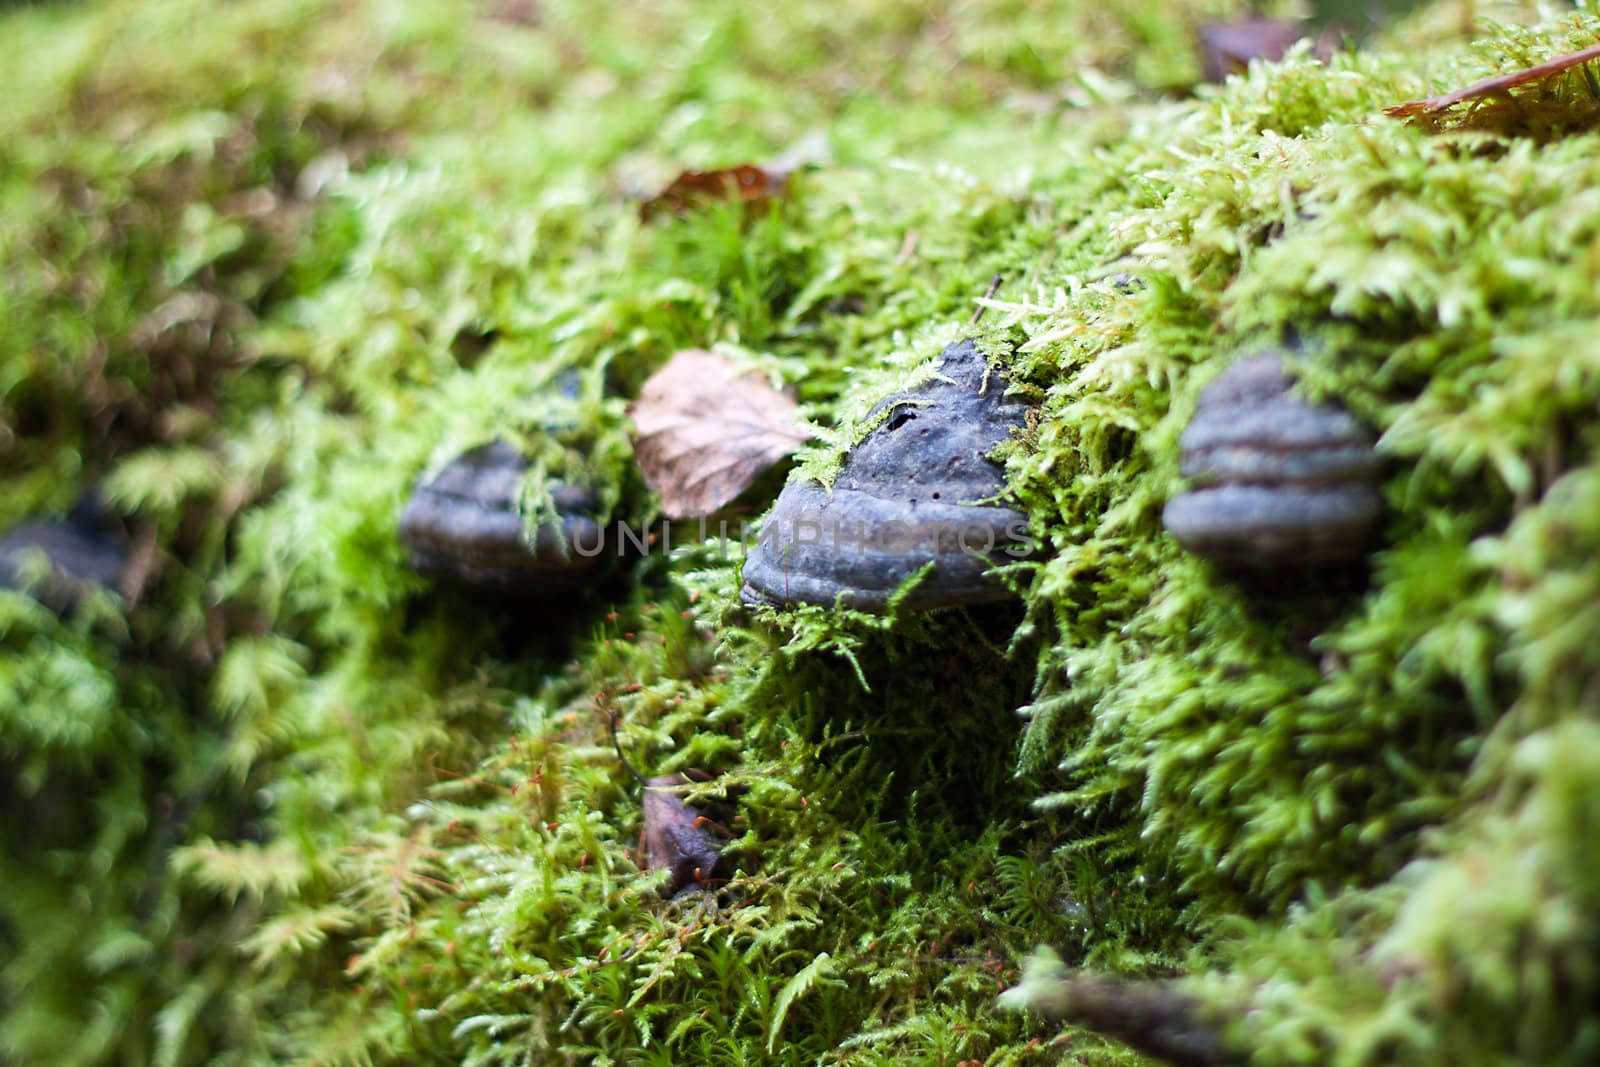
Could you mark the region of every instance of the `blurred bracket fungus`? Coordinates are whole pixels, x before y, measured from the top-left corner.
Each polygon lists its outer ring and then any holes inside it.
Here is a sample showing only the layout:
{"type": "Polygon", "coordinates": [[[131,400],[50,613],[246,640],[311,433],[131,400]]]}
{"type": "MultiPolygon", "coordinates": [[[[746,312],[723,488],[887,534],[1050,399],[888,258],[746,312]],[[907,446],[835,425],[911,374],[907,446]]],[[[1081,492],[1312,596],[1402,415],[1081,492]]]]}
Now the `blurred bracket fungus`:
{"type": "Polygon", "coordinates": [[[71,612],[88,592],[96,588],[118,590],[128,570],[129,548],[111,527],[98,502],[87,498],[63,519],[29,519],[14,524],[0,539],[0,587],[26,591],[59,616],[71,612]]]}
{"type": "Polygon", "coordinates": [[[867,416],[878,423],[845,458],[832,488],[810,481],[791,481],[782,491],[744,565],[741,598],[748,605],[839,604],[862,611],[881,612],[891,605],[917,610],[1008,600],[1011,590],[988,573],[1000,554],[1014,560],[1030,557],[1036,547],[1021,511],[987,502],[1005,491],[1004,471],[988,455],[1024,423],[1031,404],[1006,392],[1006,380],[969,338],[942,351],[935,376],[923,384],[884,399],[867,416]],[[915,585],[896,596],[903,582],[920,575],[915,585]]]}
{"type": "Polygon", "coordinates": [[[1341,562],[1361,555],[1380,512],[1376,481],[1380,462],[1369,433],[1347,412],[1329,405],[1310,405],[1290,395],[1291,381],[1277,352],[1241,358],[1201,391],[1195,414],[1180,438],[1181,470],[1194,486],[1169,500],[1162,517],[1166,527],[1186,550],[1225,565],[1264,570],[1341,562]]]}
{"type": "Polygon", "coordinates": [[[1206,1019],[1201,1003],[1168,983],[1128,981],[1071,970],[1049,947],[1041,947],[1024,962],[1020,983],[1000,995],[1001,1007],[1033,1011],[1050,1020],[1068,1022],[1117,1039],[1141,1053],[1179,1067],[1242,1067],[1246,1059],[1226,1048],[1219,1023],[1206,1019]]]}
{"type": "Polygon", "coordinates": [[[454,579],[471,586],[528,594],[570,587],[573,581],[599,568],[600,554],[584,550],[600,547],[603,533],[593,514],[598,502],[593,493],[580,487],[556,484],[547,487],[560,521],[543,521],[529,534],[519,502],[528,463],[514,446],[499,439],[457,456],[432,478],[419,480],[401,515],[398,532],[413,568],[423,574],[454,579]]]}

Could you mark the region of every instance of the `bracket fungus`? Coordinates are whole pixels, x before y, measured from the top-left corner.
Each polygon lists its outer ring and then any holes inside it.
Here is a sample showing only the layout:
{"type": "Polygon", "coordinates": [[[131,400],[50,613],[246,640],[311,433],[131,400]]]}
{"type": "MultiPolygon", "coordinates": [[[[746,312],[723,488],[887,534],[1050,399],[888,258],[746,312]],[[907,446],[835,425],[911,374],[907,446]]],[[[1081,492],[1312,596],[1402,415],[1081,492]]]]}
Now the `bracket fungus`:
{"type": "Polygon", "coordinates": [[[18,521],[0,537],[0,588],[25,589],[52,611],[64,615],[75,607],[84,594],[93,587],[118,589],[126,572],[129,555],[126,543],[111,530],[98,504],[87,499],[63,519],[18,521]]]}
{"type": "Polygon", "coordinates": [[[1376,481],[1380,462],[1370,435],[1350,413],[1331,405],[1312,405],[1290,395],[1291,382],[1278,353],[1268,353],[1240,359],[1201,392],[1196,412],[1180,439],[1182,472],[1194,487],[1170,499],[1162,517],[1167,528],[1186,550],[1225,565],[1261,569],[1337,563],[1361,555],[1380,512],[1376,481]]]}
{"type": "Polygon", "coordinates": [[[1004,470],[988,454],[1025,422],[1029,402],[1006,394],[1006,380],[969,339],[949,346],[941,354],[935,378],[884,400],[868,416],[882,419],[845,458],[832,489],[810,481],[793,481],[783,489],[744,565],[741,598],[750,605],[836,604],[866,611],[883,611],[905,580],[927,570],[898,603],[914,610],[981,603],[1009,598],[1010,591],[988,573],[996,560],[1028,558],[1035,549],[1024,515],[1012,508],[985,502],[1005,491],[1004,470]]]}
{"type": "Polygon", "coordinates": [[[593,494],[582,488],[558,484],[548,487],[560,518],[528,532],[518,504],[528,461],[512,444],[497,440],[457,456],[431,479],[418,481],[400,517],[399,537],[408,552],[411,565],[421,573],[455,579],[472,586],[535,593],[551,585],[565,588],[571,579],[598,568],[599,554],[585,555],[574,548],[600,545],[601,529],[592,515],[597,503],[593,494]]]}

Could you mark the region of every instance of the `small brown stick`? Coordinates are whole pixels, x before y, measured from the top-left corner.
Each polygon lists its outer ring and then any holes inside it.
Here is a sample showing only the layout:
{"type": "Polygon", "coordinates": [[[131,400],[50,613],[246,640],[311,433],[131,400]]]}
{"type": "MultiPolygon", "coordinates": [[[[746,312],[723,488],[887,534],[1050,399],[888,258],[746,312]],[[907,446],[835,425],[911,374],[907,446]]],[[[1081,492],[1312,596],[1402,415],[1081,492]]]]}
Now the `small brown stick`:
{"type": "Polygon", "coordinates": [[[908,229],[895,261],[898,266],[910,260],[915,253],[919,239],[917,231],[908,229]]]}
{"type": "Polygon", "coordinates": [[[1543,79],[1600,57],[1600,45],[1595,45],[1578,52],[1557,57],[1541,64],[1521,70],[1480,80],[1457,90],[1432,96],[1420,101],[1409,101],[1384,109],[1389,116],[1404,118],[1435,114],[1467,100],[1493,95],[1504,95],[1512,88],[1543,79]]]}
{"type": "MultiPolygon", "coordinates": [[[[624,754],[621,748],[617,728],[618,714],[615,708],[602,707],[601,709],[607,716],[607,726],[617,757],[624,768],[647,790],[652,788],[650,780],[634,767],[624,754]]],[[[597,694],[596,705],[601,705],[597,694]]]]}
{"type": "MultiPolygon", "coordinates": [[[[1005,275],[996,273],[992,279],[987,291],[982,299],[988,300],[993,298],[1003,283],[1005,275]]],[[[970,325],[976,325],[988,308],[980,302],[970,321],[970,325]]]]}
{"type": "Polygon", "coordinates": [[[119,590],[131,605],[142,601],[149,580],[155,571],[161,554],[156,527],[153,523],[139,523],[137,529],[129,561],[119,584],[119,590]]]}

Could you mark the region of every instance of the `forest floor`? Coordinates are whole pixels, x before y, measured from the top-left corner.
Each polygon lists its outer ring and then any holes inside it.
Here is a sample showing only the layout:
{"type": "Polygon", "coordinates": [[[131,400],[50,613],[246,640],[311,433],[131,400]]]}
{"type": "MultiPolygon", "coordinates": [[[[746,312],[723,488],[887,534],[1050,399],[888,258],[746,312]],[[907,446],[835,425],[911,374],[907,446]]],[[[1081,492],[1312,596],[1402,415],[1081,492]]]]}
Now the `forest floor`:
{"type": "Polygon", "coordinates": [[[129,557],[120,582],[59,613],[0,588],[0,1059],[7,1064],[1102,1064],[1590,1064],[1600,1057],[1600,644],[1600,84],[1584,65],[1403,118],[1385,110],[1594,46],[1600,21],[1590,5],[1437,4],[1319,59],[1310,43],[1204,84],[1197,30],[1240,14],[1223,0],[799,4],[545,0],[171,0],[5,6],[0,20],[0,528],[98,498],[129,557]],[[593,488],[600,521],[661,529],[662,499],[636,465],[628,405],[677,351],[705,348],[794,399],[809,442],[719,516],[755,522],[788,478],[830,477],[892,391],[926,378],[937,353],[974,335],[1033,413],[996,455],[1040,554],[1004,568],[1013,600],[936,612],[750,608],[739,601],[741,546],[685,528],[558,596],[520,603],[417,574],[395,534],[413,484],[467,449],[503,438],[530,457],[529,512],[556,481],[593,488]],[[1185,553],[1161,523],[1198,393],[1239,354],[1283,347],[1304,397],[1350,411],[1378,442],[1382,512],[1368,552],[1332,571],[1284,558],[1250,579],[1185,553]],[[618,747],[647,775],[703,770],[717,777],[692,794],[726,830],[727,879],[669,900],[639,847],[645,805],[618,747]],[[787,179],[767,197],[642,208],[683,174],[745,164],[787,179]]]}

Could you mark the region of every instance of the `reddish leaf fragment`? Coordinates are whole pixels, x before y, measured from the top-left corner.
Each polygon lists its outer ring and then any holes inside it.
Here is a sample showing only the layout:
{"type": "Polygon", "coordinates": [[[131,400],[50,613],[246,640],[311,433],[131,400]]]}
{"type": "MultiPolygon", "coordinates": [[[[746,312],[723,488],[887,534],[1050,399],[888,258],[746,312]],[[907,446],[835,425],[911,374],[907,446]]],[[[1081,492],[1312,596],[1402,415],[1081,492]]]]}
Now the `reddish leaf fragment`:
{"type": "Polygon", "coordinates": [[[671,872],[666,889],[668,896],[704,888],[720,876],[722,840],[706,829],[708,822],[696,808],[684,802],[675,790],[690,784],[683,775],[662,775],[648,779],[642,801],[644,823],[639,845],[649,871],[666,869],[671,872]]]}
{"type": "Polygon", "coordinates": [[[1436,114],[1465,101],[1508,93],[1512,88],[1543,80],[1600,57],[1600,44],[1575,53],[1559,56],[1541,64],[1511,73],[1486,78],[1454,91],[1429,97],[1419,101],[1408,101],[1385,109],[1388,115],[1399,118],[1411,118],[1436,114]]]}
{"type": "MultiPolygon", "coordinates": [[[[1244,72],[1251,60],[1258,59],[1275,62],[1282,59],[1294,44],[1310,35],[1303,23],[1265,18],[1255,18],[1237,22],[1204,24],[1198,30],[1203,76],[1208,81],[1221,83],[1231,74],[1244,72]]],[[[1339,41],[1340,31],[1330,26],[1317,36],[1313,51],[1314,57],[1326,63],[1339,41]]]]}
{"type": "Polygon", "coordinates": [[[487,21],[503,23],[514,26],[536,26],[543,20],[539,0],[497,0],[491,6],[486,16],[487,21]]]}
{"type": "Polygon", "coordinates": [[[757,377],[743,375],[728,359],[705,350],[684,350],[644,383],[638,398],[628,408],[636,427],[635,457],[646,484],[661,495],[663,513],[674,520],[711,514],[737,497],[774,464],[794,451],[808,436],[794,422],[795,402],[757,377]]]}
{"type": "Polygon", "coordinates": [[[713,201],[736,200],[748,203],[760,202],[782,195],[787,184],[787,172],[779,172],[751,164],[743,164],[730,167],[706,171],[685,170],[660,193],[640,205],[641,218],[647,221],[660,212],[681,214],[690,209],[713,201]]]}

